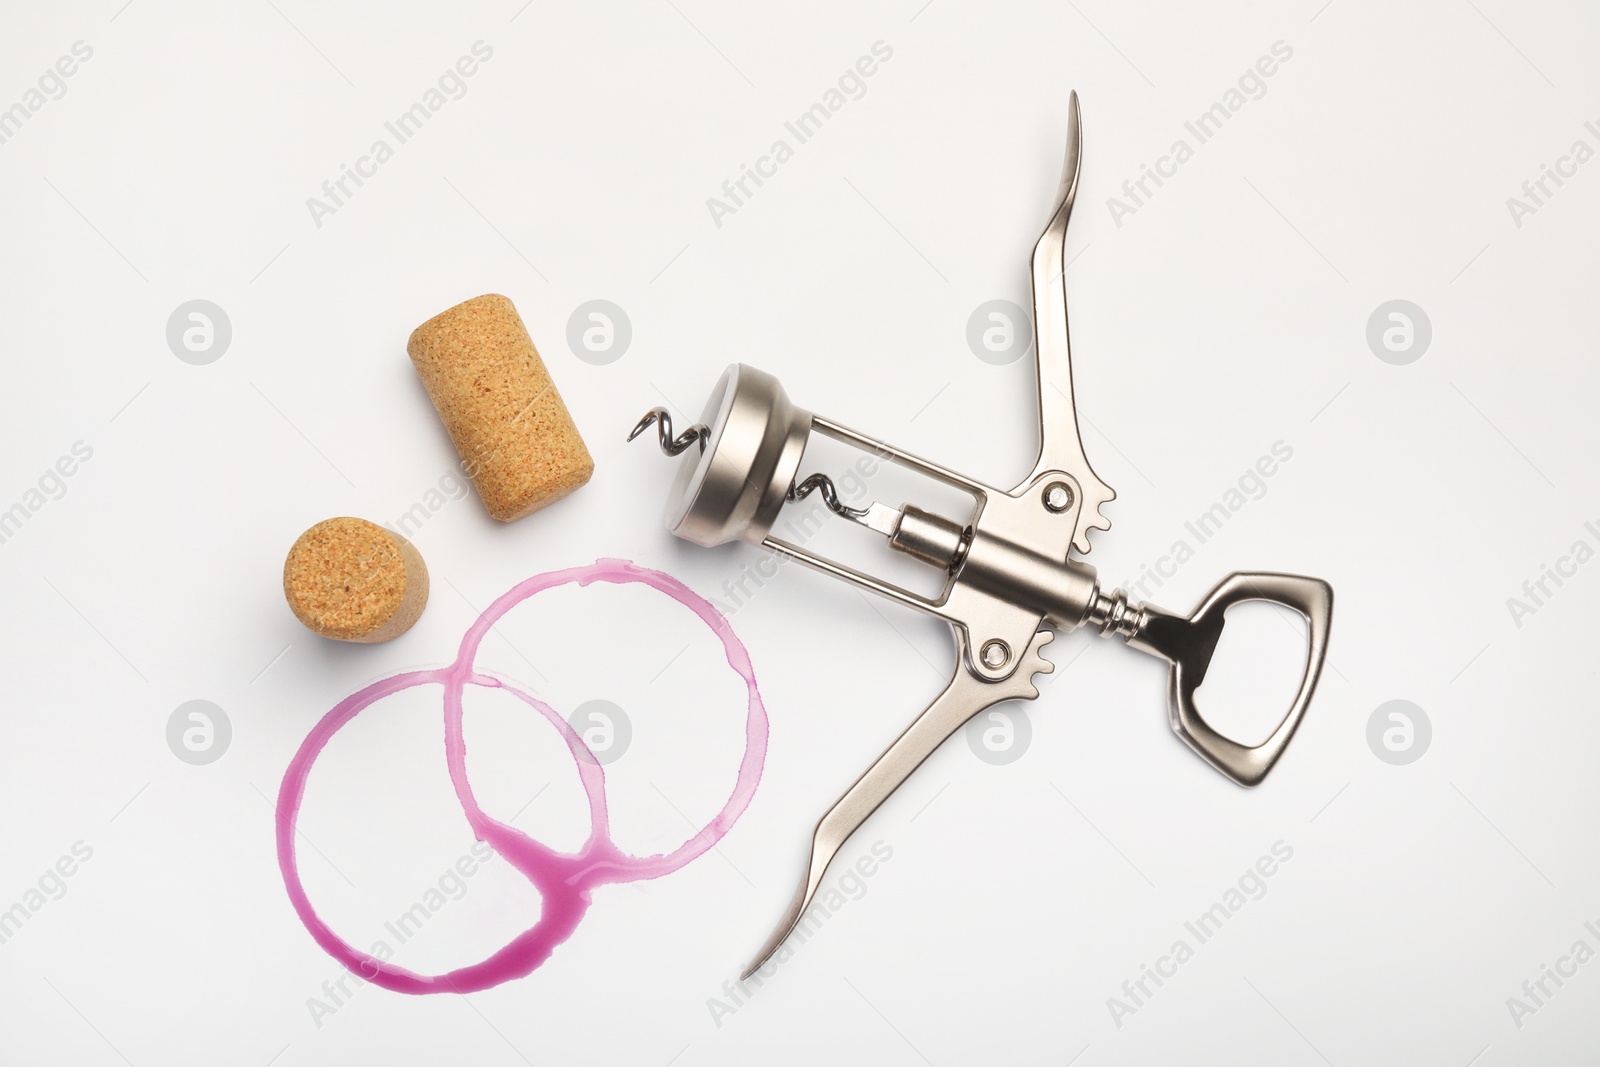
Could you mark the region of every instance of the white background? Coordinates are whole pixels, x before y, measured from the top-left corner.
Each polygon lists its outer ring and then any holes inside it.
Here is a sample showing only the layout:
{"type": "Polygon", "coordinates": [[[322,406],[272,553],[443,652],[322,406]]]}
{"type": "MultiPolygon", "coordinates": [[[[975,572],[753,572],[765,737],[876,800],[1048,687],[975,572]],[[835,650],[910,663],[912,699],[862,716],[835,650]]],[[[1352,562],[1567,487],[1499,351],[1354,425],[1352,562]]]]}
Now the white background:
{"type": "MultiPolygon", "coordinates": [[[[94,55],[0,150],[0,321],[5,322],[0,508],[19,502],[78,440],[94,454],[0,549],[6,742],[0,749],[0,908],[10,907],[80,840],[93,855],[0,949],[0,1059],[13,1064],[771,1063],[1580,1063],[1600,1054],[1600,962],[1588,962],[1518,1027],[1506,1002],[1600,923],[1593,645],[1600,565],[1589,562],[1518,626],[1506,602],[1600,523],[1592,318],[1600,164],[1587,165],[1518,228],[1505,203],[1600,119],[1595,16],[1584,5],[1470,0],[1203,5],[902,3],[345,4],[115,1],[7,7],[0,39],[0,108],[12,105],[80,39],[94,55]],[[1329,671],[1289,754],[1259,790],[1236,789],[1168,732],[1159,664],[1083,634],[1059,639],[1022,758],[996,767],[955,737],[864,828],[840,859],[892,848],[865,888],[731,1016],[712,1009],[789,900],[811,823],[944,683],[950,648],[942,627],[790,567],[737,608],[773,722],[766,773],[753,804],[719,849],[662,881],[601,889],[579,931],[532,977],[463,999],[358,989],[330,1015],[312,1010],[339,972],[290,910],[274,857],[272,800],[291,754],[324,711],[369,679],[448,660],[476,612],[524,576],[609,556],[664,569],[718,600],[759,553],[675,543],[658,519],[672,464],[624,431],[657,402],[693,415],[723,366],[740,359],[778,374],[798,403],[982,479],[1013,485],[1035,451],[1032,360],[991,366],[967,348],[967,316],[989,299],[1027,303],[1027,259],[1057,182],[1069,89],[1082,94],[1086,160],[1068,247],[1075,372],[1087,452],[1119,494],[1090,559],[1110,583],[1138,578],[1278,440],[1294,457],[1151,598],[1184,611],[1230,569],[1285,569],[1327,577],[1338,591],[1329,671]],[[453,471],[453,453],[403,351],[409,330],[456,301],[494,290],[515,300],[598,462],[593,483],[547,512],[501,527],[469,496],[446,503],[413,536],[433,573],[432,603],[412,632],[380,647],[335,646],[300,629],[281,600],[281,559],[301,529],[332,514],[394,521],[453,471]],[[480,39],[494,56],[354,197],[316,226],[305,204],[480,39]],[[1105,204],[1281,40],[1294,50],[1266,86],[1120,227],[1105,204]],[[880,40],[894,56],[720,228],[705,205],[880,40]],[[1107,1005],[1280,840],[1294,856],[1132,1016],[1107,1005]],[[200,297],[226,310],[232,345],[210,366],[180,362],[165,340],[172,309],[200,297]],[[634,340],[615,363],[582,362],[565,342],[569,315],[596,297],[626,309],[634,340]],[[1380,362],[1365,339],[1373,309],[1400,297],[1426,310],[1434,339],[1411,365],[1380,362]],[[1393,698],[1424,708],[1434,735],[1421,760],[1392,767],[1368,749],[1368,717],[1393,698]],[[167,746],[168,717],[193,698],[225,709],[232,745],[215,764],[186,765],[167,746]]],[[[520,610],[482,660],[569,710],[600,697],[627,709],[634,742],[607,771],[618,841],[640,853],[673,847],[722,804],[739,758],[740,689],[697,622],[647,590],[552,592],[520,610]]],[[[436,694],[421,690],[373,709],[336,740],[313,776],[302,826],[307,887],[335,928],[365,947],[472,845],[443,773],[436,694]]],[[[565,849],[585,833],[575,776],[552,731],[509,704],[474,693],[467,727],[474,781],[492,812],[565,849]]],[[[401,952],[405,966],[436,971],[479,959],[537,916],[536,894],[493,860],[401,952]]],[[[1222,680],[1248,699],[1285,679],[1246,658],[1222,680]]],[[[1276,657],[1294,636],[1270,616],[1238,629],[1276,657]]]]}

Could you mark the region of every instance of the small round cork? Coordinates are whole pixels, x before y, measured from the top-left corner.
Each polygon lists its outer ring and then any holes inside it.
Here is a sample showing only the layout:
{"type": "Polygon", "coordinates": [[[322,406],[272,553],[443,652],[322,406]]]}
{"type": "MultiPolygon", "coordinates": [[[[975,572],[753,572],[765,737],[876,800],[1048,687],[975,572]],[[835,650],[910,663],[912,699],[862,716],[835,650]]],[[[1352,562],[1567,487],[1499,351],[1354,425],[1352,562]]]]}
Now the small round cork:
{"type": "Polygon", "coordinates": [[[492,518],[510,522],[554,502],[587,483],[593,472],[594,462],[512,302],[502,295],[490,294],[470,299],[430,319],[412,333],[406,349],[474,485],[492,518]]]}
{"type": "Polygon", "coordinates": [[[421,615],[428,596],[428,574],[422,558],[409,541],[364,519],[341,517],[321,521],[304,532],[293,545],[284,564],[284,593],[295,616],[314,633],[338,640],[362,643],[377,643],[391,640],[408,630],[421,615]]]}

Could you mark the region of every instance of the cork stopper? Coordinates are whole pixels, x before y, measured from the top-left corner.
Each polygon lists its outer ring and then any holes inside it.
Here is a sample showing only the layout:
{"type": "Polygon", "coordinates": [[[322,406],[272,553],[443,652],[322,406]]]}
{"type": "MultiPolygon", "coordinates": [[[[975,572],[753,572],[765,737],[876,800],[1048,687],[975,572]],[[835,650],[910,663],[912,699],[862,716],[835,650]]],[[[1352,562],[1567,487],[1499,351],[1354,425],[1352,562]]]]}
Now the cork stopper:
{"type": "Polygon", "coordinates": [[[428,596],[428,574],[422,558],[409,541],[366,520],[347,516],[321,521],[304,532],[293,545],[284,565],[283,586],[289,606],[300,622],[317,634],[341,641],[376,643],[391,640],[408,630],[421,615],[428,596]]]}
{"type": "Polygon", "coordinates": [[[593,473],[593,460],[512,302],[502,295],[488,294],[465,301],[427,321],[412,333],[406,349],[474,485],[492,518],[510,522],[557,501],[586,483],[593,473]]]}

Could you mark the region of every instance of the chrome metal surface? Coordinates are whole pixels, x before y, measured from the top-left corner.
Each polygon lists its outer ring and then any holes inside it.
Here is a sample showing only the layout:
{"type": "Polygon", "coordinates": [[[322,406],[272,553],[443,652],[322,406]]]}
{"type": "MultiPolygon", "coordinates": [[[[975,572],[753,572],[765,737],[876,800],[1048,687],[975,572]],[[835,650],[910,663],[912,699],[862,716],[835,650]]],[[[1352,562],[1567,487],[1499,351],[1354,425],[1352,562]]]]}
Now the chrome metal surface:
{"type": "Polygon", "coordinates": [[[892,537],[901,521],[901,511],[878,502],[871,502],[864,511],[863,517],[853,520],[887,537],[892,537]]]}
{"type": "Polygon", "coordinates": [[[671,457],[677,456],[697,442],[703,452],[709,432],[705,425],[696,423],[674,439],[670,412],[665,407],[655,407],[643,416],[628,435],[627,440],[631,442],[653,423],[658,425],[659,445],[663,453],[671,457]]]}
{"type": "Polygon", "coordinates": [[[947,571],[954,571],[964,557],[969,544],[971,528],[908,504],[898,514],[898,520],[888,538],[890,546],[947,571]]]}
{"type": "Polygon", "coordinates": [[[700,437],[704,445],[693,461],[681,464],[667,505],[666,524],[671,533],[710,548],[739,538],[759,545],[771,529],[792,485],[810,432],[811,414],[793,406],[775,377],[748,366],[736,363],[723,373],[705,409],[700,422],[709,428],[700,437]]]}
{"type": "Polygon", "coordinates": [[[867,510],[847,507],[839,500],[836,489],[831,479],[824,473],[814,473],[803,480],[791,486],[786,495],[786,500],[795,501],[802,500],[814,491],[818,492],[827,507],[837,515],[857,521],[865,519],[867,510]]]}
{"type": "Polygon", "coordinates": [[[1128,638],[1139,632],[1146,620],[1142,609],[1130,603],[1124,590],[1116,590],[1108,594],[1100,592],[1097,588],[1085,624],[1097,626],[1102,637],[1114,635],[1128,638]]]}
{"type": "Polygon", "coordinates": [[[1170,661],[1169,706],[1171,728],[1196,752],[1233,781],[1245,787],[1257,785],[1275,765],[1298,728],[1317,685],[1326,654],[1333,601],[1332,586],[1319,578],[1277,573],[1233,573],[1216,586],[1187,619],[1150,607],[1139,608],[1137,630],[1127,638],[1128,645],[1170,661]],[[1194,692],[1202,685],[1225,624],[1225,612],[1230,606],[1249,601],[1265,601],[1294,609],[1306,619],[1308,637],[1306,661],[1301,682],[1291,707],[1270,736],[1258,746],[1244,746],[1218,733],[1206,722],[1194,702],[1194,692]]]}
{"type": "Polygon", "coordinates": [[[980,711],[1006,699],[1031,699],[1039,695],[1031,676],[1052,671],[1054,666],[1038,651],[1055,636],[1047,630],[1034,634],[1022,659],[1024,665],[1002,684],[980,681],[960,666],[967,658],[961,649],[950,683],[816,824],[805,872],[796,895],[770,938],[741,976],[746,979],[765,963],[797,926],[814,897],[830,863],[845,842],[901,783],[911,775],[949,736],[980,711]]]}
{"type": "Polygon", "coordinates": [[[791,502],[803,499],[815,491],[821,496],[826,507],[835,514],[880,533],[887,537],[893,534],[900,519],[900,513],[894,509],[877,502],[870,502],[866,508],[853,508],[845,505],[839,500],[835,486],[828,476],[819,472],[810,475],[790,488],[786,499],[791,502]]]}
{"type": "Polygon", "coordinates": [[[1070,94],[1067,145],[1058,192],[1050,219],[1031,256],[1040,439],[1039,454],[1033,472],[1018,488],[1035,483],[1039,475],[1055,469],[1070,474],[1079,487],[1079,496],[1088,495],[1072,545],[1082,554],[1090,552],[1089,529],[1110,529],[1110,521],[1101,514],[1101,506],[1115,498],[1115,491],[1095,474],[1084,452],[1076,417],[1066,301],[1066,231],[1076,196],[1082,160],[1081,114],[1076,92],[1070,94]]]}
{"type": "Polygon", "coordinates": [[[1060,482],[1052,482],[1046,486],[1041,498],[1046,509],[1054,513],[1064,512],[1072,505],[1074,498],[1070,485],[1060,482]]]}
{"type": "Polygon", "coordinates": [[[1078,97],[1070,97],[1066,159],[1052,214],[1031,255],[1041,450],[1030,475],[1008,492],[791,405],[774,378],[741,364],[727,369],[699,426],[674,439],[660,409],[642,419],[634,434],[658,420],[664,450],[686,451],[694,431],[702,452],[681,465],[667,514],[669,530],[707,546],[741,538],[950,624],[957,660],[950,684],[818,823],[801,886],[777,930],[751,966],[760,967],[802,920],[829,863],[856,828],[962,723],[999,700],[1036,698],[1033,676],[1051,669],[1038,650],[1057,632],[1089,627],[1169,662],[1169,723],[1182,740],[1223,774],[1245,787],[1259,783],[1281,756],[1305,714],[1325,661],[1332,606],[1332,590],[1319,579],[1272,573],[1234,574],[1218,585],[1189,617],[1130,602],[1126,592],[1102,590],[1094,568],[1071,556],[1089,551],[1088,530],[1110,528],[1101,509],[1116,493],[1096,475],[1083,452],[1074,404],[1065,297],[1065,236],[1082,164],[1078,97]],[[1244,747],[1212,730],[1194,703],[1222,632],[1227,607],[1248,600],[1268,600],[1304,615],[1309,635],[1303,678],[1294,702],[1273,734],[1259,746],[1244,747]],[[779,507],[815,491],[831,512],[880,533],[892,547],[944,572],[944,586],[936,596],[925,596],[769,535],[779,507]],[[823,473],[794,482],[809,433],[816,432],[959,490],[973,500],[970,515],[940,515],[912,504],[847,507],[823,473]]]}

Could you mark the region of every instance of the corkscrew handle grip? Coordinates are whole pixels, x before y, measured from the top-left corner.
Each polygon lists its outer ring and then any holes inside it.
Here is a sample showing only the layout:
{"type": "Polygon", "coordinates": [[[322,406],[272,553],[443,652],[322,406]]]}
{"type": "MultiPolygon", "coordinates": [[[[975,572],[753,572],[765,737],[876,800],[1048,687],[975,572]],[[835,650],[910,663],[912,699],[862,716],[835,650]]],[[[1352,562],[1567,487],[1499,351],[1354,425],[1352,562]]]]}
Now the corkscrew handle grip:
{"type": "Polygon", "coordinates": [[[1143,609],[1147,616],[1138,633],[1128,638],[1129,645],[1170,661],[1169,708],[1172,729],[1199,755],[1234,782],[1247,787],[1259,784],[1279,759],[1300,724],[1314,694],[1326,656],[1333,600],[1332,586],[1319,578],[1277,573],[1233,573],[1214,588],[1187,619],[1148,605],[1143,609]],[[1218,733],[1207,723],[1194,703],[1194,694],[1203,682],[1224,627],[1227,608],[1247,601],[1264,601],[1293,609],[1306,619],[1308,639],[1304,673],[1292,706],[1270,736],[1258,746],[1244,746],[1218,733]]]}

